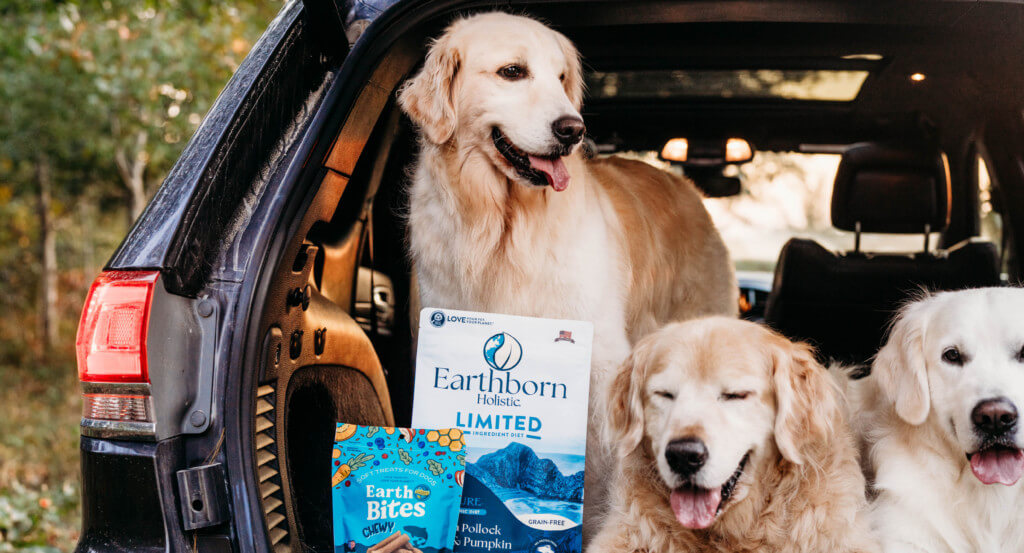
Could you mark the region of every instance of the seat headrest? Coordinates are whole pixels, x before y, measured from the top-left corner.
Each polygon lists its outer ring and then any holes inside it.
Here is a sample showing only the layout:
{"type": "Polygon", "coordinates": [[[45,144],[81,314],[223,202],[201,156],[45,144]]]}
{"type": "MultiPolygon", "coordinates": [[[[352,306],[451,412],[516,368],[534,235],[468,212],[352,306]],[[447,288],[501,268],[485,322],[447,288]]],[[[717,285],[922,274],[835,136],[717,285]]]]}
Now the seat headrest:
{"type": "Polygon", "coordinates": [[[845,150],[838,168],[832,196],[831,215],[833,225],[841,230],[856,231],[856,223],[860,222],[862,232],[891,233],[923,233],[927,224],[932,232],[943,231],[949,223],[950,193],[948,167],[944,158],[938,150],[902,148],[872,143],[858,143],[845,150]]]}

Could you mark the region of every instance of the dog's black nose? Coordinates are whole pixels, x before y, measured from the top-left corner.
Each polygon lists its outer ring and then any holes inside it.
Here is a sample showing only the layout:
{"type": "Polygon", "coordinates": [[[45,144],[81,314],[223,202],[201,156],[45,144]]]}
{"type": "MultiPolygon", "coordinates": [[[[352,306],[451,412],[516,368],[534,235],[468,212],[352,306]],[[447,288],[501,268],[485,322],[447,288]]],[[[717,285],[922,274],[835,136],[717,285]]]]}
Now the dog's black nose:
{"type": "Polygon", "coordinates": [[[697,438],[685,438],[669,442],[666,447],[665,456],[670,468],[676,473],[683,476],[691,476],[700,470],[708,458],[708,451],[703,441],[697,438]]]}
{"type": "Polygon", "coordinates": [[[1017,408],[1009,399],[1000,397],[981,401],[974,408],[971,415],[971,419],[977,431],[984,434],[994,436],[1005,434],[1015,428],[1018,416],[1017,408]]]}
{"type": "Polygon", "coordinates": [[[586,129],[583,120],[576,116],[565,116],[556,120],[552,125],[552,129],[555,136],[562,144],[567,145],[575,144],[581,140],[586,129]]]}

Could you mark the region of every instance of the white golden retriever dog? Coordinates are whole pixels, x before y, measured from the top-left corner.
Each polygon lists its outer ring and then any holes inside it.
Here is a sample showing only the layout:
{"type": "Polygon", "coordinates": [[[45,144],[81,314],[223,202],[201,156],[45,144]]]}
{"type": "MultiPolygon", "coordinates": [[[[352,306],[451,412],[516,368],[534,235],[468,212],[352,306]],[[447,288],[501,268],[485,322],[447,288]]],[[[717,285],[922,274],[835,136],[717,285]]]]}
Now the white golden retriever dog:
{"type": "MultiPolygon", "coordinates": [[[[586,160],[577,152],[586,130],[580,113],[583,91],[580,58],[570,40],[533,19],[501,13],[486,13],[457,20],[431,45],[422,68],[399,92],[399,105],[421,131],[420,152],[411,179],[408,238],[422,306],[583,320],[594,323],[592,390],[597,390],[603,377],[627,356],[632,341],[668,321],[710,314],[737,313],[736,283],[726,249],[691,182],[640,162],[614,158],[586,160]]],[[[603,472],[594,416],[601,417],[592,400],[588,452],[588,475],[603,472]]],[[[585,515],[589,525],[599,517],[601,487],[587,483],[585,515]]]]}
{"type": "Polygon", "coordinates": [[[673,324],[641,340],[612,382],[605,400],[609,406],[608,441],[617,445],[620,460],[611,493],[613,504],[605,524],[591,545],[589,553],[689,553],[750,551],[800,553],[844,553],[877,551],[866,517],[865,483],[839,393],[827,372],[816,362],[809,346],[793,343],[762,326],[723,316],[673,324]]]}
{"type": "Polygon", "coordinates": [[[944,553],[985,553],[1024,551],[1024,524],[1020,524],[1024,503],[1024,485],[1019,481],[1024,471],[1024,437],[1017,422],[1019,408],[1024,401],[1024,289],[986,288],[963,291],[938,293],[907,305],[898,315],[887,342],[875,359],[870,376],[848,384],[856,428],[864,441],[869,473],[874,475],[873,524],[887,552],[944,553]]]}

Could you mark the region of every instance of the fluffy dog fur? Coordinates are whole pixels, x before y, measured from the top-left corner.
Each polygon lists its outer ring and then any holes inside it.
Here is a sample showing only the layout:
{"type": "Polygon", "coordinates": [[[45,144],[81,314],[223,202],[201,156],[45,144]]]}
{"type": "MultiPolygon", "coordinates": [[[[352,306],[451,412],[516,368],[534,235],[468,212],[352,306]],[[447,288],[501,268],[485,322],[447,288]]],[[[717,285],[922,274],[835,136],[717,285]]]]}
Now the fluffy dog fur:
{"type": "MultiPolygon", "coordinates": [[[[863,442],[869,477],[873,475],[872,523],[887,553],[967,553],[1024,551],[1024,525],[1020,524],[1020,513],[1024,508],[1024,484],[1018,481],[1012,485],[984,484],[973,474],[970,459],[987,444],[972,426],[971,412],[980,401],[1001,396],[1024,408],[1024,325],[1020,323],[1024,307],[1024,290],[1009,288],[992,288],[934,294],[907,305],[896,318],[887,342],[876,357],[869,377],[847,384],[855,427],[863,442]],[[951,363],[943,357],[947,349],[957,347],[962,363],[951,363]]],[[[1015,430],[1005,444],[1017,448],[1024,446],[1020,430],[1015,430]]]]}
{"type": "MultiPolygon", "coordinates": [[[[639,162],[615,158],[585,161],[574,144],[559,143],[552,130],[554,122],[564,117],[579,119],[583,88],[579,55],[569,39],[532,19],[500,13],[489,13],[457,20],[431,45],[422,69],[399,90],[399,104],[421,131],[419,156],[412,173],[409,219],[410,249],[422,306],[450,308],[592,321],[595,327],[592,390],[628,355],[631,342],[667,321],[712,314],[736,314],[736,284],[728,254],[692,183],[639,162]],[[528,179],[498,147],[498,133],[536,166],[564,164],[570,180],[563,190],[528,179]]],[[[595,422],[600,407],[592,402],[587,474],[605,472],[595,422]]],[[[601,491],[589,478],[585,519],[597,521],[601,491]]],[[[549,168],[549,185],[561,173],[549,168]]]]}
{"type": "Polygon", "coordinates": [[[808,346],[791,342],[761,326],[733,319],[715,317],[670,325],[640,341],[607,389],[609,442],[617,445],[619,464],[611,493],[614,503],[603,528],[591,545],[590,553],[677,552],[865,552],[878,550],[867,527],[863,478],[837,389],[808,346]],[[674,511],[676,490],[715,488],[740,472],[739,478],[713,519],[698,529],[689,529],[674,511]],[[672,471],[665,454],[670,441],[698,437],[707,446],[707,461],[699,471],[687,479],[672,471]]]}

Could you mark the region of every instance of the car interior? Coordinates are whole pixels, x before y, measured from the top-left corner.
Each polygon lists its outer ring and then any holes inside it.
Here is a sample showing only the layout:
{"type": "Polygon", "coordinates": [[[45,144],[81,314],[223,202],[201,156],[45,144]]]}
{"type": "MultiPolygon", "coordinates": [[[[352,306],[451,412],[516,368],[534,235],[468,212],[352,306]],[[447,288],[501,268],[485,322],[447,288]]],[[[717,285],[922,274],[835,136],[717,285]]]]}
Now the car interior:
{"type": "MultiPolygon", "coordinates": [[[[620,4],[600,3],[580,14],[572,5],[544,4],[531,11],[574,40],[582,54],[589,87],[584,106],[589,155],[642,152],[662,166],[688,174],[714,203],[744,193],[743,164],[694,147],[740,137],[750,145],[755,161],[762,152],[825,153],[840,157],[831,186],[830,231],[850,244],[838,249],[796,232],[779,248],[761,253],[774,261],[741,279],[737,297],[747,318],[760,320],[792,338],[814,343],[823,358],[863,364],[878,349],[894,309],[921,290],[953,289],[1016,282],[1020,274],[1016,249],[1016,214],[1007,209],[1020,192],[1004,151],[1018,143],[1023,123],[1019,92],[1024,86],[1024,55],[1021,30],[1024,12],[1007,4],[979,5],[970,9],[847,7],[841,15],[790,14],[791,22],[765,9],[730,21],[702,21],[666,8],[634,13],[620,4]],[[911,237],[919,246],[902,251],[873,251],[861,235],[911,237]],[[664,155],[667,142],[686,137],[692,146],[689,164],[664,155]],[[982,203],[999,222],[997,236],[982,236],[982,203]],[[981,191],[979,165],[990,174],[991,190],[981,191]]],[[[307,172],[320,182],[297,209],[277,247],[277,266],[264,280],[267,301],[257,330],[262,339],[253,440],[259,491],[270,539],[279,550],[332,551],[329,467],[334,422],[409,425],[414,359],[409,298],[415,293],[405,242],[406,171],[416,151],[416,130],[395,106],[395,88],[421,64],[425,43],[442,30],[450,14],[411,32],[389,50],[359,93],[354,110],[332,130],[330,153],[322,160],[308,160],[307,172]],[[313,348],[303,348],[302,334],[314,334],[313,348]]]]}

